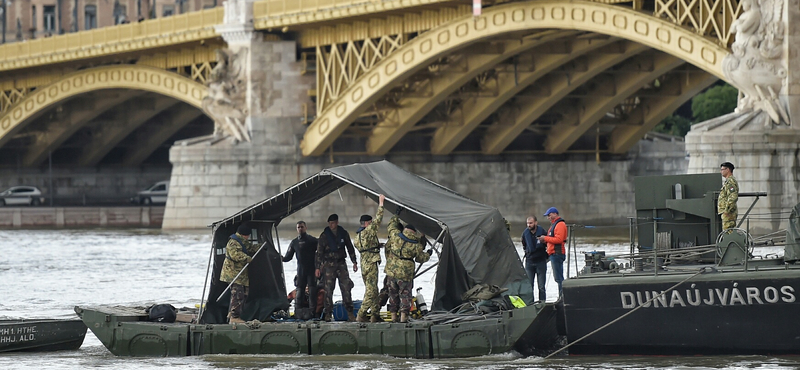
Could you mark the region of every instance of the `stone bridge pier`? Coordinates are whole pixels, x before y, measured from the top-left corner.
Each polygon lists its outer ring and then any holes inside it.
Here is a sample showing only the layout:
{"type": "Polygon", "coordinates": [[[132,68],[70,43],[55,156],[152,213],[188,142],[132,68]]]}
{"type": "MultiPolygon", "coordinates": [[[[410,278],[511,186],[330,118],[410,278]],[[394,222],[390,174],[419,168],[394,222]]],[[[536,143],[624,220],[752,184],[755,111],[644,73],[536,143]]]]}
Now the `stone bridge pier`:
{"type": "MultiPolygon", "coordinates": [[[[722,162],[732,162],[736,168],[734,174],[742,193],[766,192],[767,196],[760,199],[751,212],[749,226],[752,232],[776,231],[787,227],[791,210],[800,200],[800,57],[800,0],[758,1],[742,1],[743,13],[731,26],[737,37],[731,48],[733,52],[723,62],[726,79],[740,90],[736,112],[694,125],[686,138],[686,149],[690,157],[688,173],[716,172],[722,162]]],[[[738,203],[740,221],[755,198],[740,197],[738,203]]],[[[744,222],[740,227],[745,228],[749,225],[744,222]]]]}
{"type": "Polygon", "coordinates": [[[304,104],[309,102],[308,90],[313,88],[314,75],[302,75],[295,42],[272,39],[252,28],[252,1],[227,1],[225,23],[217,28],[229,46],[223,63],[213,73],[209,97],[204,102],[204,110],[218,122],[216,135],[177,142],[170,150],[172,169],[170,196],[166,207],[163,229],[200,228],[229,215],[257,201],[273,195],[283,190],[285,183],[283,173],[295,174],[299,157],[299,142],[305,128],[302,121],[304,104]],[[212,102],[214,98],[228,102],[223,104],[212,102]],[[219,96],[211,96],[216,87],[219,96]]]}

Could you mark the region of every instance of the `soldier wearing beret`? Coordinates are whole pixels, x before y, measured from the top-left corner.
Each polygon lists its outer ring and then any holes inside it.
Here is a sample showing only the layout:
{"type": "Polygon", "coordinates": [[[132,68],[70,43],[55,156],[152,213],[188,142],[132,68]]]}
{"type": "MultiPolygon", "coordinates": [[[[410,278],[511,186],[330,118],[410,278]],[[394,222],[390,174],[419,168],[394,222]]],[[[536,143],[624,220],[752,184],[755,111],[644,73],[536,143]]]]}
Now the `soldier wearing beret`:
{"type": "Polygon", "coordinates": [[[378,289],[377,285],[378,277],[378,266],[381,262],[380,252],[381,246],[378,237],[378,229],[382,221],[385,197],[382,193],[379,197],[379,206],[374,219],[369,215],[362,215],[360,219],[361,227],[356,233],[354,246],[360,252],[362,277],[365,285],[365,294],[356,321],[361,322],[378,322],[380,318],[380,308],[378,304],[378,289]],[[372,319],[367,319],[370,315],[372,319]]]}
{"type": "Polygon", "coordinates": [[[226,246],[226,257],[221,271],[220,280],[227,283],[233,282],[230,290],[229,323],[243,323],[241,316],[242,311],[249,292],[249,277],[247,271],[242,272],[257,251],[257,247],[248,241],[251,234],[251,227],[245,224],[238,226],[237,232],[231,235],[226,246]],[[239,277],[234,280],[238,273],[239,277]]]}
{"type": "Polygon", "coordinates": [[[720,165],[721,176],[722,174],[724,181],[718,199],[717,210],[721,217],[723,230],[734,228],[736,224],[736,220],[738,216],[738,206],[737,206],[739,187],[737,182],[733,175],[734,165],[729,162],[725,162],[720,165]]]}
{"type": "Polygon", "coordinates": [[[328,225],[319,237],[315,259],[316,271],[314,275],[318,278],[324,275],[325,294],[324,317],[325,321],[331,321],[333,306],[333,295],[337,278],[348,317],[348,321],[355,321],[354,307],[351,292],[354,285],[349,276],[346,260],[348,255],[353,264],[353,271],[358,272],[355,249],[348,233],[343,227],[338,225],[338,214],[331,214],[328,219],[328,225]]]}

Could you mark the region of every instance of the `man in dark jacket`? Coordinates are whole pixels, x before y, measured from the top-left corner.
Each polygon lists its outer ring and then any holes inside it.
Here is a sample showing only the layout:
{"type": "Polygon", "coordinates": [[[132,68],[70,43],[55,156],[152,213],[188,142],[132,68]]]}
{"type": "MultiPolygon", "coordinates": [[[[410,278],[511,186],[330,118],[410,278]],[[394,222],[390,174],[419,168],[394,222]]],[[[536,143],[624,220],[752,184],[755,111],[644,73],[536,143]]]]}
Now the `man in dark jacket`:
{"type": "Polygon", "coordinates": [[[312,313],[316,311],[316,307],[317,287],[315,273],[315,262],[317,246],[318,242],[316,238],[307,234],[307,227],[305,221],[298,221],[296,225],[298,237],[292,240],[283,259],[283,262],[289,262],[293,257],[296,252],[297,256],[297,278],[296,282],[297,294],[297,299],[296,308],[305,307],[309,307],[312,313]],[[305,291],[308,287],[308,293],[305,291]]]}
{"type": "Polygon", "coordinates": [[[529,277],[532,287],[538,285],[539,301],[546,301],[546,279],[548,256],[545,243],[541,242],[537,238],[546,234],[544,228],[538,225],[538,221],[535,216],[527,217],[527,227],[522,234],[522,243],[525,254],[525,269],[529,277]]]}
{"type": "Polygon", "coordinates": [[[325,289],[324,320],[331,321],[333,303],[332,299],[336,282],[338,278],[345,308],[347,312],[349,321],[355,321],[354,308],[351,291],[354,285],[349,276],[346,261],[348,254],[353,264],[353,272],[358,271],[355,249],[348,233],[345,229],[338,225],[338,215],[333,214],[328,217],[328,225],[319,237],[315,261],[316,269],[315,276],[319,277],[324,275],[325,289]]]}

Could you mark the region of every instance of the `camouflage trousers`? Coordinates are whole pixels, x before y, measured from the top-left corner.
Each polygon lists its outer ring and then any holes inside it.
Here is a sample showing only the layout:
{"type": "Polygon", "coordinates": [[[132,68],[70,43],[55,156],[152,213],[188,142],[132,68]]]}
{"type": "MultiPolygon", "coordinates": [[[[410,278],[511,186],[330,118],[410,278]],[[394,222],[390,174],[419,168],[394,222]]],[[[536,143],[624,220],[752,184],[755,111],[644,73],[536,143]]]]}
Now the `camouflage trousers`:
{"type": "Polygon", "coordinates": [[[736,226],[736,221],[738,214],[736,213],[722,213],[721,217],[722,221],[722,229],[725,230],[733,228],[736,226]]]}
{"type": "Polygon", "coordinates": [[[380,311],[378,292],[378,265],[376,261],[372,263],[362,264],[361,268],[362,276],[365,286],[365,294],[358,314],[363,317],[366,317],[374,315],[379,315],[380,311]]]}
{"type": "Polygon", "coordinates": [[[387,304],[389,297],[389,290],[388,285],[389,287],[388,281],[389,277],[385,276],[383,281],[383,285],[379,292],[378,297],[379,302],[378,304],[379,308],[382,307],[387,304]]]}
{"type": "Polygon", "coordinates": [[[249,287],[238,284],[232,284],[230,291],[230,296],[229,317],[234,318],[241,318],[241,314],[243,309],[244,304],[249,293],[249,287]]]}
{"type": "Polygon", "coordinates": [[[325,302],[324,307],[325,313],[332,313],[333,300],[333,296],[335,289],[336,280],[338,279],[345,308],[350,313],[354,308],[351,292],[354,285],[349,276],[347,263],[344,261],[323,261],[321,274],[324,276],[325,296],[325,302]]]}
{"type": "Polygon", "coordinates": [[[388,310],[391,312],[409,313],[411,307],[412,299],[413,281],[403,281],[392,277],[388,277],[389,299],[388,310]]]}

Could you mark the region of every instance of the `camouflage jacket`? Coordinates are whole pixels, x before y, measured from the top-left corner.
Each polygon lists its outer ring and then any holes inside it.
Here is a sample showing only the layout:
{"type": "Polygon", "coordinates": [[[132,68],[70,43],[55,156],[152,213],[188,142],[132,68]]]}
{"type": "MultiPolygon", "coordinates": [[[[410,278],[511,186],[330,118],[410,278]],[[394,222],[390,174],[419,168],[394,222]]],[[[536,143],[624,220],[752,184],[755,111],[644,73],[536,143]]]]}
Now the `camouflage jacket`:
{"type": "Polygon", "coordinates": [[[318,239],[318,245],[315,257],[315,264],[317,269],[320,269],[325,262],[335,262],[345,260],[349,254],[352,263],[356,264],[356,253],[348,232],[343,227],[338,226],[335,238],[331,235],[328,235],[330,229],[327,226],[318,239]],[[337,245],[330,245],[333,240],[337,245]]]}
{"type": "MultiPolygon", "coordinates": [[[[238,273],[244,268],[246,264],[252,261],[252,257],[258,249],[258,246],[243,238],[240,234],[237,233],[231,236],[226,246],[226,257],[221,271],[220,280],[228,283],[232,282],[238,273]],[[242,246],[238,241],[234,239],[234,236],[238,237],[243,243],[248,253],[243,252],[242,246]]],[[[249,280],[248,271],[244,271],[235,282],[244,286],[249,286],[249,280]]]]}
{"type": "Polygon", "coordinates": [[[739,188],[736,179],[731,175],[725,180],[720,192],[718,199],[718,214],[729,213],[738,213],[738,207],[737,205],[739,188]]]}
{"type": "Polygon", "coordinates": [[[375,217],[369,226],[356,232],[354,243],[355,248],[359,251],[361,259],[361,265],[364,266],[370,263],[381,262],[380,251],[381,247],[378,236],[378,230],[382,221],[384,209],[383,207],[379,207],[375,217]]]}
{"type": "Polygon", "coordinates": [[[386,245],[387,263],[385,269],[385,273],[389,276],[402,281],[412,281],[414,276],[415,268],[415,262],[424,263],[430,259],[430,255],[424,251],[423,243],[420,242],[420,237],[412,230],[406,229],[401,232],[398,227],[399,220],[395,215],[388,224],[389,240],[386,245]]]}

